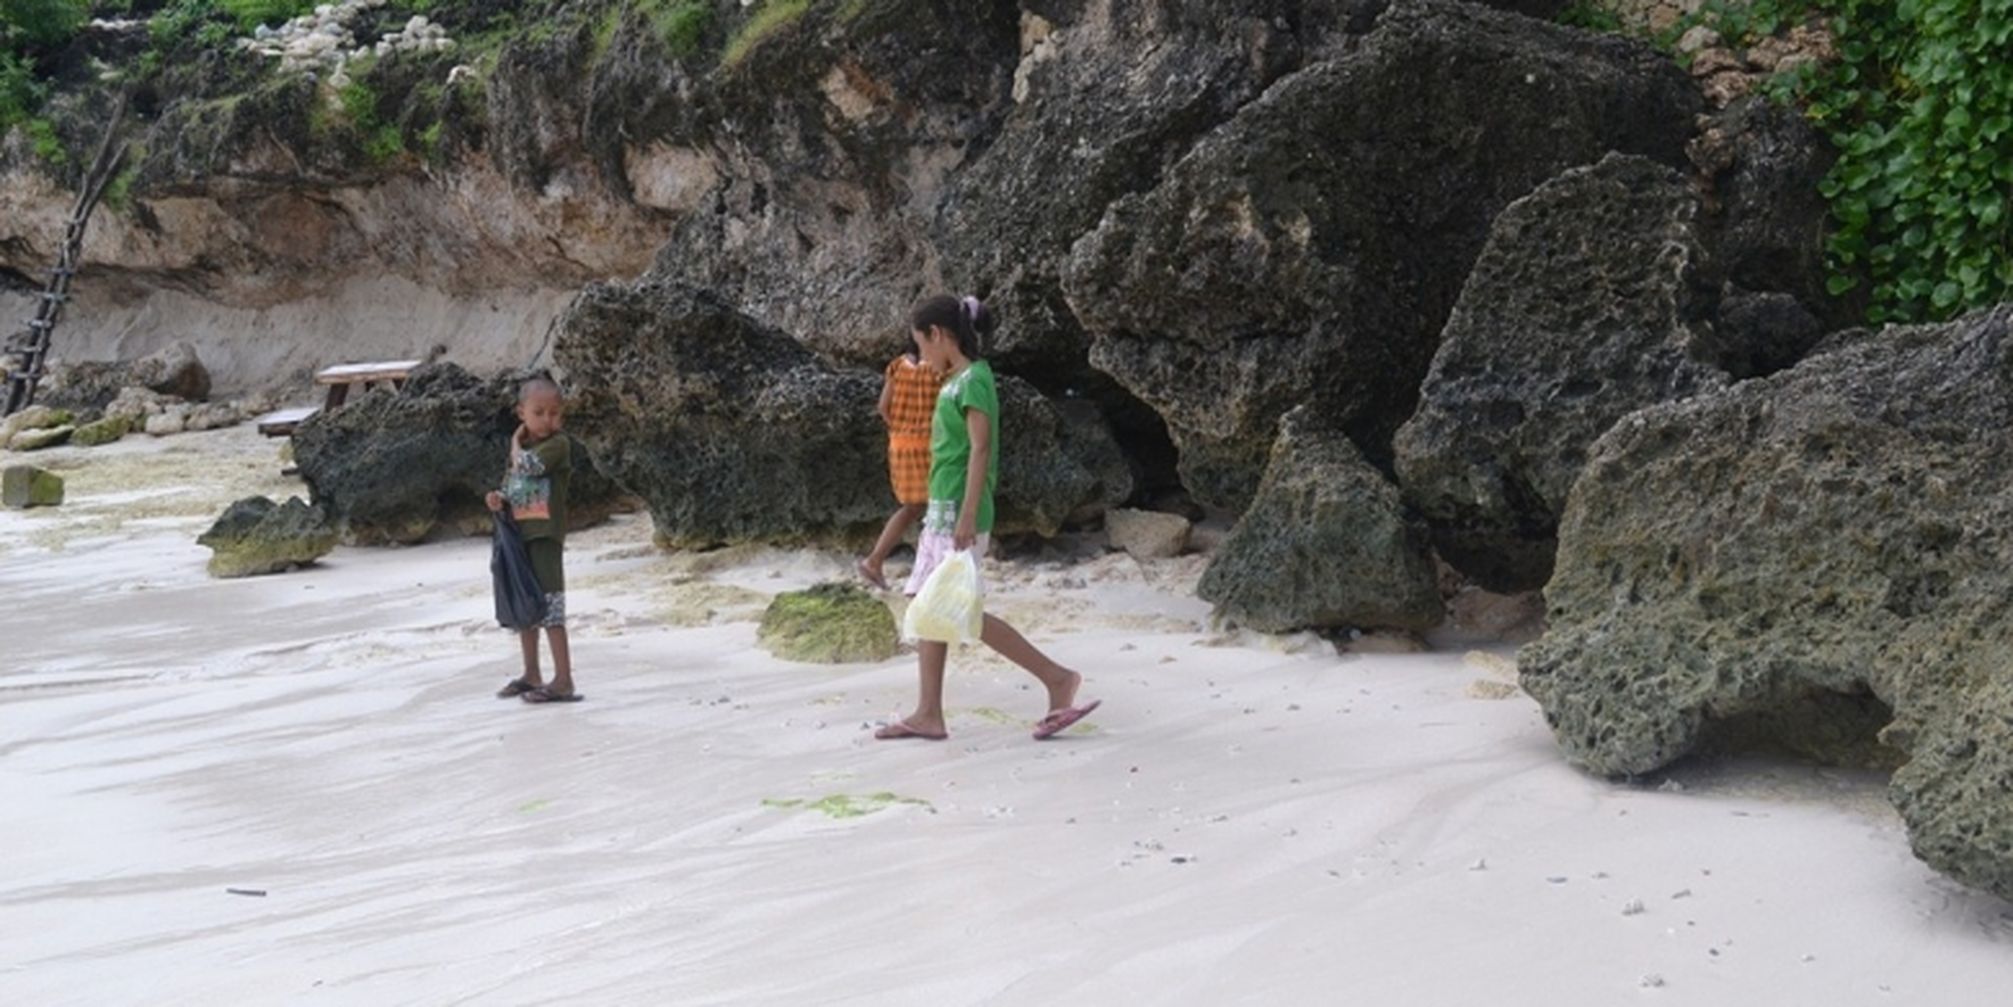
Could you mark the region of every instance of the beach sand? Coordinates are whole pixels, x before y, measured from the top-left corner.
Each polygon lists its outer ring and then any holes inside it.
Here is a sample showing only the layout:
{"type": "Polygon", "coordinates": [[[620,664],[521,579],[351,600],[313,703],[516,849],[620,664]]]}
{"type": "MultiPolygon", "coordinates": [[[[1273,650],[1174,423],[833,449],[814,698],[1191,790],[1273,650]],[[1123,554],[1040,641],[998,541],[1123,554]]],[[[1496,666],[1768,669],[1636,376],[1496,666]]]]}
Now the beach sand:
{"type": "Polygon", "coordinates": [[[953,656],[950,742],[875,743],[869,731],[913,699],[913,658],[842,668],[780,663],[755,647],[755,621],[770,594],[846,574],[848,556],[749,548],[680,556],[651,550],[647,517],[627,515],[569,541],[571,633],[584,703],[543,709],[491,697],[515,672],[515,641],[491,620],[486,540],[334,552],[320,567],[269,578],[211,581],[194,538],[231,498],[305,491],[280,475],[275,445],[241,429],[28,456],[71,480],[62,509],[0,513],[0,809],[0,1001],[10,1004],[239,1003],[1093,1004],[2004,1005],[2013,994],[2013,906],[1940,879],[1914,859],[1875,776],[1788,763],[1712,762],[1632,785],[1593,780],[1564,764],[1534,704],[1514,690],[1509,646],[1443,635],[1428,654],[1341,654],[1320,639],[1218,633],[1191,591],[1202,560],[1021,558],[992,564],[993,606],[1089,679],[1085,694],[1106,704],[1089,723],[1045,745],[1027,737],[1042,704],[1031,680],[985,652],[953,656]]]}

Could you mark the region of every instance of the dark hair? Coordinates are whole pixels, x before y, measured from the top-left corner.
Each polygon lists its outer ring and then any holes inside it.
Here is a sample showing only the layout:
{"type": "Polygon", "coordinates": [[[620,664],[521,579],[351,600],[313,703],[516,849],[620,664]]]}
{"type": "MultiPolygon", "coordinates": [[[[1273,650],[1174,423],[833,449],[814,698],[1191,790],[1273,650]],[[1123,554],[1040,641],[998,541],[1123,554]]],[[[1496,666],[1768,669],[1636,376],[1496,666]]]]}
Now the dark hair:
{"type": "Polygon", "coordinates": [[[910,315],[911,329],[924,332],[933,327],[940,327],[956,336],[960,351],[965,357],[976,360],[983,356],[981,338],[995,329],[995,321],[989,309],[976,297],[957,298],[947,295],[937,295],[917,303],[910,315]]]}

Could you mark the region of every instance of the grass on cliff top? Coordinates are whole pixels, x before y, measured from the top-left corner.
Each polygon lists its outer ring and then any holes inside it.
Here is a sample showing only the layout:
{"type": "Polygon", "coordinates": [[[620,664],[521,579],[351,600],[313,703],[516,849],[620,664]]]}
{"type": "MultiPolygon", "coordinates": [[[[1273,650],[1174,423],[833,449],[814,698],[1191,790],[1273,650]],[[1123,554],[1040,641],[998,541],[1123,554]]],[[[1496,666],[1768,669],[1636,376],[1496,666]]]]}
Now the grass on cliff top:
{"type": "Polygon", "coordinates": [[[765,0],[751,18],[740,27],[728,41],[721,60],[723,66],[730,67],[738,65],[755,47],[781,29],[801,19],[809,10],[811,0],[765,0]]]}

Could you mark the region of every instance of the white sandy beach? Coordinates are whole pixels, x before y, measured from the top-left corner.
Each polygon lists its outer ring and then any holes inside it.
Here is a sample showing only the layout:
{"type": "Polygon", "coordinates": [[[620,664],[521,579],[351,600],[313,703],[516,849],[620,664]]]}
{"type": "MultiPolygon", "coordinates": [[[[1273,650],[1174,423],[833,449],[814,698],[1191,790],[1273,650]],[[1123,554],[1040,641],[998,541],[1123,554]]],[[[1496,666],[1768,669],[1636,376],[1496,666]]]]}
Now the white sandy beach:
{"type": "Polygon", "coordinates": [[[770,594],[845,574],[847,556],[748,549],[675,556],[650,549],[647,517],[628,515],[568,542],[573,641],[584,704],[540,709],[490,696],[515,670],[515,641],[491,620],[486,540],[338,552],[317,568],[274,577],[214,582],[193,539],[231,498],[304,491],[279,475],[275,444],[242,429],[24,456],[70,479],[62,509],[0,512],[0,856],[0,1004],[911,1004],[1818,1005],[2001,1006],[2013,999],[2013,906],[1939,878],[1913,858],[1876,777],[1791,764],[1707,764],[1634,787],[1591,780],[1563,763],[1532,701],[1489,684],[1513,681],[1508,646],[1443,637],[1435,654],[1340,655],[1320,640],[1222,635],[1192,593],[1199,557],[1142,566],[1119,553],[1078,564],[1032,558],[993,564],[996,609],[1090,678],[1085,694],[1106,702],[1089,726],[1046,745],[1027,738],[1041,701],[1025,676],[981,652],[953,658],[951,741],[875,743],[869,729],[912,699],[913,658],[838,668],[781,663],[755,647],[755,621],[770,594]]]}

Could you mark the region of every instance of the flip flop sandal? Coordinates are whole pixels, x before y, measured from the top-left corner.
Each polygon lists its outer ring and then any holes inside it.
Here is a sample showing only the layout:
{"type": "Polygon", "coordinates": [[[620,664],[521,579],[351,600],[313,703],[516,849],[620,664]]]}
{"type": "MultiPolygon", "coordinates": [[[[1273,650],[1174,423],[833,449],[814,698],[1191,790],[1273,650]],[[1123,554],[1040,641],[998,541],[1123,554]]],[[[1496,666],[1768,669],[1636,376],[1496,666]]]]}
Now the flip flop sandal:
{"type": "Polygon", "coordinates": [[[876,740],[886,740],[919,739],[937,741],[947,740],[948,733],[938,733],[934,734],[923,732],[911,727],[903,720],[882,726],[873,733],[876,740]]]}
{"type": "Polygon", "coordinates": [[[522,694],[521,699],[528,704],[569,703],[581,701],[585,697],[577,692],[561,693],[552,692],[548,687],[541,686],[529,690],[522,694]]]}
{"type": "Polygon", "coordinates": [[[496,693],[496,698],[503,699],[514,698],[541,687],[528,682],[521,678],[517,678],[509,682],[496,693]]]}
{"type": "Polygon", "coordinates": [[[1086,717],[1101,705],[1101,700],[1095,700],[1080,707],[1074,707],[1052,712],[1039,721],[1032,737],[1036,740],[1048,740],[1086,717]]]}

